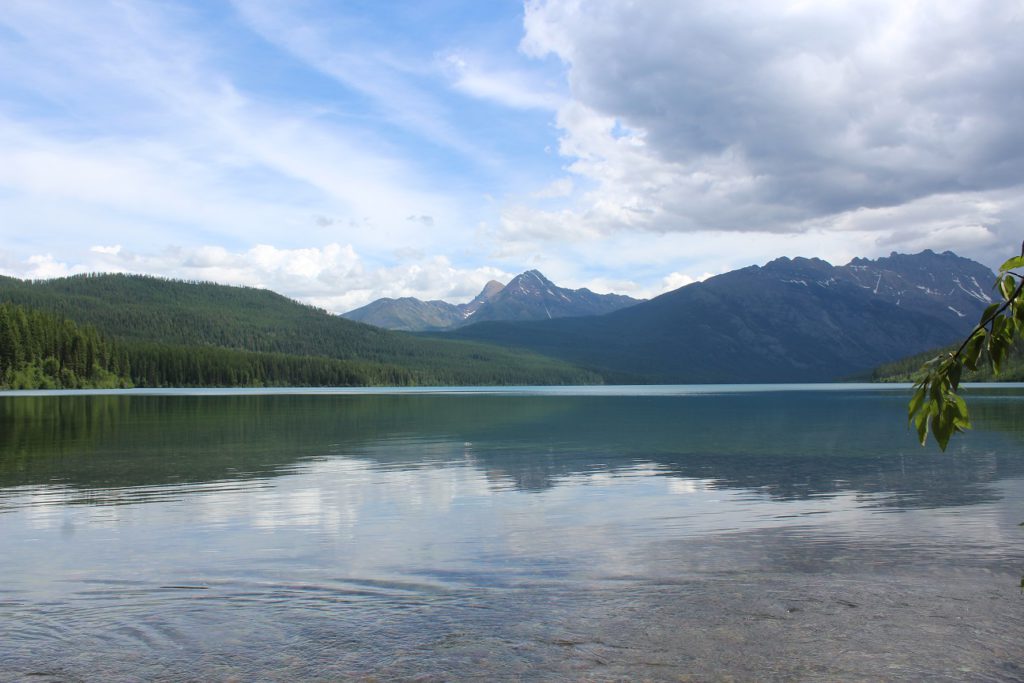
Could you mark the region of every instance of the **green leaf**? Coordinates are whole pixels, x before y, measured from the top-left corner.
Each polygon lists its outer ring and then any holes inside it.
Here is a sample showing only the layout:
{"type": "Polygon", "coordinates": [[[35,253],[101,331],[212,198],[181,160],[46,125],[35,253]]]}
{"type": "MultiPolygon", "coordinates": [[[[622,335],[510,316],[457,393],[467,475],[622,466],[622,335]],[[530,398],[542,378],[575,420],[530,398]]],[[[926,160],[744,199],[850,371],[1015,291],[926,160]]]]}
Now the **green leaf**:
{"type": "Polygon", "coordinates": [[[985,341],[987,335],[984,330],[977,330],[968,342],[962,355],[964,363],[971,371],[977,371],[977,362],[985,341]]]}
{"type": "Polygon", "coordinates": [[[926,409],[917,414],[914,419],[915,429],[921,446],[925,446],[927,441],[928,427],[928,417],[929,411],[926,409]]]}
{"type": "Polygon", "coordinates": [[[1002,264],[999,269],[1001,273],[1017,268],[1024,266],[1024,256],[1018,256],[1011,258],[1002,264]]]}
{"type": "Polygon", "coordinates": [[[1006,317],[1002,315],[997,315],[992,321],[991,336],[996,337],[1001,336],[1006,327],[1007,321],[1006,317]]]}
{"type": "Polygon", "coordinates": [[[957,361],[951,364],[948,371],[948,375],[951,386],[954,391],[958,389],[961,377],[963,366],[961,362],[957,361]]]}
{"type": "Polygon", "coordinates": [[[916,413],[920,410],[926,397],[926,387],[923,383],[914,394],[908,405],[908,421],[913,418],[916,413]]]}
{"type": "Polygon", "coordinates": [[[941,450],[945,451],[952,433],[952,421],[945,419],[944,414],[940,412],[932,417],[931,422],[931,427],[933,435],[941,450]]]}
{"type": "Polygon", "coordinates": [[[1016,283],[1011,275],[1005,275],[999,282],[1000,291],[1004,300],[1010,300],[1016,288],[1016,283]]]}
{"type": "Polygon", "coordinates": [[[933,380],[930,392],[930,399],[928,403],[930,413],[935,414],[941,412],[943,400],[943,394],[941,384],[940,382],[933,380]]]}
{"type": "Polygon", "coordinates": [[[963,398],[955,394],[950,394],[958,416],[954,418],[954,426],[958,432],[973,428],[969,419],[968,409],[967,405],[963,398]]]}
{"type": "Polygon", "coordinates": [[[989,348],[989,358],[993,373],[998,375],[1001,371],[1003,362],[1006,358],[1009,352],[1010,345],[1007,339],[1003,334],[996,336],[994,335],[990,337],[989,348]]]}
{"type": "Polygon", "coordinates": [[[979,324],[986,324],[988,320],[997,309],[1002,305],[1001,302],[995,302],[986,307],[979,321],[979,324]]]}

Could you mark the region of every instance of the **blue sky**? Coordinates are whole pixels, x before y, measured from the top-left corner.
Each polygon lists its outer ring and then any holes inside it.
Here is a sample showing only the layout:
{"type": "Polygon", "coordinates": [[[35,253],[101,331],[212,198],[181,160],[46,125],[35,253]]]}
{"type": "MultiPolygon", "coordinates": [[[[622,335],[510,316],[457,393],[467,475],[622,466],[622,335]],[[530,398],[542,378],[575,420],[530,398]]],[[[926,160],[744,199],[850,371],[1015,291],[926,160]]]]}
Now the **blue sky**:
{"type": "Polygon", "coordinates": [[[648,297],[712,274],[782,256],[818,256],[834,262],[898,251],[950,249],[993,265],[1017,248],[1024,211],[1024,101],[1024,10],[1011,0],[716,2],[584,0],[370,2],[239,0],[232,2],[7,0],[0,16],[0,272],[20,277],[49,277],[86,271],[126,271],[267,287],[340,313],[384,295],[467,300],[487,282],[536,267],[560,284],[648,297]]]}

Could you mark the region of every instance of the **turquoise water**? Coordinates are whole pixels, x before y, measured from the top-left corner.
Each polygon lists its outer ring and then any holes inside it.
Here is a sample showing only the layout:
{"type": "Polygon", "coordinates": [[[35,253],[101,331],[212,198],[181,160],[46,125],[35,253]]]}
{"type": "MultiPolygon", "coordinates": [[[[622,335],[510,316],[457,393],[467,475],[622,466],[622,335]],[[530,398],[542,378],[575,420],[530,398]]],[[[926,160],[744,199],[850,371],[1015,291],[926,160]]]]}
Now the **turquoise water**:
{"type": "Polygon", "coordinates": [[[604,680],[1024,680],[1024,603],[1019,588],[1024,552],[1024,389],[975,387],[968,394],[977,430],[955,439],[948,453],[918,447],[905,424],[906,387],[811,385],[779,387],[630,387],[404,390],[151,391],[0,395],[0,680],[461,680],[465,679],[604,680]]]}

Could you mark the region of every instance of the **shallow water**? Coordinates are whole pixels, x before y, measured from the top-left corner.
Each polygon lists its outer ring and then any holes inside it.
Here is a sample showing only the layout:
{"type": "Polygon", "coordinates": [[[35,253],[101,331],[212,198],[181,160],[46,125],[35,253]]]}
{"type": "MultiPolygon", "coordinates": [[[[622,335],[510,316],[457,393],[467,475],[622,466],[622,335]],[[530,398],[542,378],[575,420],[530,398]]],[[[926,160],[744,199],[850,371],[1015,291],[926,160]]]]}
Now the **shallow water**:
{"type": "Polygon", "coordinates": [[[0,680],[391,680],[533,679],[538,680],[1024,680],[1024,527],[1024,389],[974,389],[969,397],[977,430],[954,440],[948,454],[918,447],[904,423],[906,390],[843,386],[776,389],[759,387],[585,389],[417,392],[148,392],[0,396],[0,680]]]}

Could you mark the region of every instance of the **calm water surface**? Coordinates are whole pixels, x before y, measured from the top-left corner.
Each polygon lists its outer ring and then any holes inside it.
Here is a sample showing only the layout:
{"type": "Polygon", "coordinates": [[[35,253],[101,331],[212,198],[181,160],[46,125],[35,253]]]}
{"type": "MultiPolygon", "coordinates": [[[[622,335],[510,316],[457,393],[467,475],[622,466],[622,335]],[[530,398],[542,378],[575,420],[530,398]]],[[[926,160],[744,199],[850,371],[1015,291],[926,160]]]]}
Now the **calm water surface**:
{"type": "Polygon", "coordinates": [[[91,394],[0,394],[0,681],[167,680],[1024,680],[1024,527],[1024,388],[974,389],[969,395],[976,431],[955,440],[947,454],[918,447],[904,423],[906,390],[847,387],[676,387],[414,392],[98,392],[91,394]]]}

